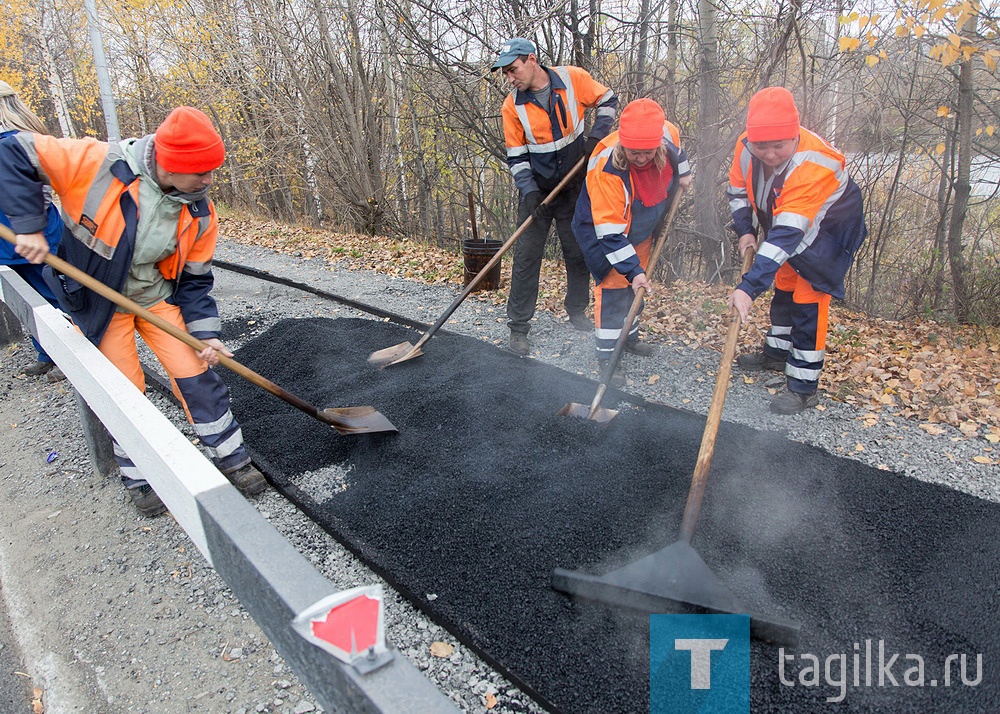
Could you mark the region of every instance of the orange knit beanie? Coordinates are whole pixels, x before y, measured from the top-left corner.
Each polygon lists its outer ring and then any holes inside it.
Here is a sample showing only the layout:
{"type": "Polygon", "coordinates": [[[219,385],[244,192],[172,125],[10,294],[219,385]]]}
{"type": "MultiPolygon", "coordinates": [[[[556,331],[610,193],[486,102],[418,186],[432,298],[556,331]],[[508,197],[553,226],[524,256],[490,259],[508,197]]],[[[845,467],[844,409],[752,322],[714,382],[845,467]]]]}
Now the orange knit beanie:
{"type": "Polygon", "coordinates": [[[199,110],[188,106],[181,106],[172,110],[156,131],[154,140],[156,161],[161,168],[171,173],[190,174],[198,174],[214,170],[221,166],[225,158],[225,149],[221,138],[214,128],[208,116],[199,110]]]}
{"type": "Polygon", "coordinates": [[[778,141],[799,137],[799,115],[792,94],[783,87],[768,87],[754,94],[749,103],[746,123],[747,139],[751,142],[759,142],[778,141]]]}
{"type": "Polygon", "coordinates": [[[654,149],[660,146],[664,135],[664,128],[665,116],[661,107],[653,100],[646,98],[631,101],[622,112],[619,127],[619,140],[621,145],[626,148],[638,150],[645,150],[654,149]]]}

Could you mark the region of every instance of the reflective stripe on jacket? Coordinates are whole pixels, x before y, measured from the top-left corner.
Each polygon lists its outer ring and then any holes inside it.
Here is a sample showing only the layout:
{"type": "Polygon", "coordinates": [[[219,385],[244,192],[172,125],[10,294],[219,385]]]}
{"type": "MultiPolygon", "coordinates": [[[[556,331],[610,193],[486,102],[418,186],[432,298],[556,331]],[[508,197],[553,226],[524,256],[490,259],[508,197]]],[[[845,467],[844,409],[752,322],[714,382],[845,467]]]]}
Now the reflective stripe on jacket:
{"type": "MultiPolygon", "coordinates": [[[[124,154],[132,140],[113,145],[92,139],[60,139],[46,135],[21,132],[0,142],[0,181],[6,189],[0,193],[0,207],[8,216],[16,234],[34,233],[45,229],[44,185],[50,185],[61,201],[64,232],[58,255],[120,293],[124,285],[133,256],[138,220],[138,177],[129,166],[124,154]]],[[[189,202],[178,218],[176,251],[157,264],[163,278],[174,282],[174,291],[168,301],[179,306],[191,333],[201,339],[219,336],[221,327],[215,302],[210,293],[214,280],[210,268],[218,236],[218,218],[210,200],[189,202]]],[[[114,304],[63,275],[51,275],[47,276],[62,307],[72,316],[75,323],[93,343],[98,344],[114,312],[114,304]]]]}
{"type": "Polygon", "coordinates": [[[583,251],[588,267],[599,283],[613,268],[631,281],[642,270],[634,246],[650,238],[653,230],[670,204],[679,178],[692,173],[685,153],[680,146],[679,129],[668,121],[665,126],[663,143],[673,172],[666,199],[654,206],[646,207],[635,200],[629,168],[617,169],[612,162],[612,154],[618,143],[618,131],[609,135],[599,143],[589,161],[586,179],[577,206],[573,221],[573,231],[583,251]]]}
{"type": "Polygon", "coordinates": [[[583,69],[572,65],[545,69],[551,82],[551,109],[543,107],[526,92],[516,90],[505,99],[501,109],[507,152],[507,163],[522,196],[537,190],[550,191],[580,159],[584,152],[585,108],[596,108],[596,116],[590,134],[599,138],[606,136],[613,126],[618,103],[616,95],[609,89],[595,80],[583,69]]]}
{"type": "Polygon", "coordinates": [[[759,247],[753,265],[738,287],[754,299],[770,286],[779,267],[786,262],[817,289],[841,299],[844,294],[844,278],[853,261],[853,256],[867,235],[860,189],[847,173],[844,154],[812,132],[800,127],[799,143],[795,153],[781,170],[776,172],[769,188],[764,182],[763,164],[750,153],[745,132],[738,140],[729,174],[728,198],[736,235],[757,234],[761,226],[765,231],[765,239],[759,247]]]}

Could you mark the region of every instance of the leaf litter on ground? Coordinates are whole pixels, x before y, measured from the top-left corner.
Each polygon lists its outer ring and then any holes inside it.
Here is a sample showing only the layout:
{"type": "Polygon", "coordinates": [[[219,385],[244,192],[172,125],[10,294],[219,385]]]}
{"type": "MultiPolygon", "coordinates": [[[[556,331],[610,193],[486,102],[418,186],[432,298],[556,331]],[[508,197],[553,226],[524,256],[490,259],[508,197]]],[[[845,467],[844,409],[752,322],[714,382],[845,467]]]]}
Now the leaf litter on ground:
{"type": "MultiPolygon", "coordinates": [[[[1000,444],[1000,330],[919,320],[897,321],[876,318],[837,304],[832,309],[821,387],[831,399],[852,405],[868,413],[858,418],[873,426],[883,413],[914,421],[931,435],[941,432],[940,423],[956,428],[966,438],[983,438],[988,444],[1000,444]]],[[[463,260],[458,240],[453,249],[390,237],[337,232],[270,221],[222,215],[220,230],[227,240],[264,247],[305,258],[321,258],[333,265],[353,270],[367,270],[433,285],[463,286],[463,260]]],[[[668,286],[656,285],[644,308],[642,326],[649,341],[692,349],[708,348],[721,353],[728,324],[726,301],[732,286],[677,279],[668,286]]],[[[544,259],[539,288],[539,308],[561,314],[564,273],[560,260],[544,259]]],[[[761,344],[769,322],[767,305],[769,293],[757,300],[742,341],[746,345],[761,344]]],[[[511,255],[504,256],[501,289],[471,294],[468,300],[503,305],[507,302],[511,255]]],[[[989,446],[984,459],[1000,464],[1000,458],[989,446]]]]}

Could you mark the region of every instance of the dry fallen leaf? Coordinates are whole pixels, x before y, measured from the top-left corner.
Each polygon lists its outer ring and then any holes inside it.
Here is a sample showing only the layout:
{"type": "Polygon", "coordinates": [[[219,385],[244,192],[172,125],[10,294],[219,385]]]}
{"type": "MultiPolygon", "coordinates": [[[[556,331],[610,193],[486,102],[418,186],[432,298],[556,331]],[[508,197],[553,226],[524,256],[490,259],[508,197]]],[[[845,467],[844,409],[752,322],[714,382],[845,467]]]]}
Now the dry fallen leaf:
{"type": "Polygon", "coordinates": [[[970,420],[971,421],[964,421],[959,424],[959,428],[962,433],[968,436],[977,433],[979,428],[979,424],[975,422],[970,420]]]}
{"type": "MultiPolygon", "coordinates": [[[[1000,378],[1000,331],[992,327],[950,325],[923,320],[885,320],[840,307],[832,313],[823,381],[831,400],[900,416],[915,423],[940,423],[958,428],[962,422],[977,422],[990,433],[1000,434],[1000,378]]],[[[242,216],[220,218],[228,239],[285,253],[324,258],[332,270],[341,268],[371,270],[390,276],[407,277],[429,284],[447,284],[457,287],[463,284],[463,259],[454,250],[400,238],[296,227],[242,216]]],[[[728,314],[725,306],[731,287],[678,278],[666,289],[648,297],[642,327],[653,341],[693,350],[707,347],[721,354],[727,331],[728,314]]],[[[565,269],[561,260],[543,259],[539,287],[539,308],[558,314],[564,313],[565,269]]],[[[512,256],[505,256],[500,289],[480,292],[469,297],[473,304],[506,305],[512,256]]],[[[757,310],[745,327],[747,344],[763,337],[769,322],[768,310],[757,310]]],[[[745,384],[768,383],[743,374],[745,384]]],[[[977,432],[963,431],[962,439],[978,438],[977,432]]]]}
{"type": "Polygon", "coordinates": [[[32,708],[33,714],[44,714],[44,706],[42,701],[43,691],[37,688],[33,688],[33,693],[32,708]]]}
{"type": "Polygon", "coordinates": [[[436,641],[431,644],[430,648],[430,652],[433,656],[441,658],[447,658],[454,652],[454,646],[444,642],[436,641]]]}
{"type": "Polygon", "coordinates": [[[497,705],[498,701],[496,696],[493,693],[489,692],[485,695],[485,705],[487,709],[493,709],[497,705]]]}
{"type": "Polygon", "coordinates": [[[647,384],[652,385],[656,384],[660,379],[660,375],[656,374],[652,374],[647,380],[647,384]]]}
{"type": "Polygon", "coordinates": [[[973,457],[972,460],[977,463],[984,464],[992,464],[994,463],[992,459],[988,457],[979,455],[973,457]]]}

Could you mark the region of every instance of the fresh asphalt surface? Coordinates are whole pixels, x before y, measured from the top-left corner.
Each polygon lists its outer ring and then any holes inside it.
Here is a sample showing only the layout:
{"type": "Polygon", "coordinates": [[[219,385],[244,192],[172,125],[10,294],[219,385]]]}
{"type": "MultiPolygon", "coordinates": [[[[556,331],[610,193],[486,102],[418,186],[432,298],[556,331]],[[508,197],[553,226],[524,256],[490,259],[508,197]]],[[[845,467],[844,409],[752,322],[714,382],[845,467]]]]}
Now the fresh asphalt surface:
{"type": "MultiPolygon", "coordinates": [[[[239,349],[237,359],[318,407],[372,404],[399,428],[400,434],[345,437],[242,380],[224,372],[234,396],[233,407],[255,459],[277,486],[422,608],[551,709],[564,712],[636,712],[648,709],[648,618],[644,614],[568,597],[550,589],[551,572],[557,567],[603,574],[674,542],[705,421],[700,415],[650,403],[625,409],[608,427],[554,414],[567,401],[590,403],[596,385],[592,381],[465,337],[440,332],[426,347],[424,357],[379,371],[365,363],[369,352],[419,337],[419,333],[376,320],[314,319],[284,320],[239,349]]],[[[724,422],[716,448],[708,489],[693,545],[716,574],[754,611],[802,622],[802,638],[784,672],[792,687],[778,682],[776,648],[755,641],[750,652],[753,712],[817,711],[838,695],[838,659],[827,676],[822,670],[829,656],[844,654],[848,669],[872,632],[884,639],[885,658],[899,654],[881,688],[876,646],[873,686],[864,686],[866,661],[860,663],[860,687],[849,686],[841,711],[1000,712],[995,664],[1000,660],[1000,635],[997,625],[1000,506],[959,492],[866,466],[766,432],[724,422]],[[974,682],[981,652],[982,682],[963,686],[957,661],[950,668],[951,687],[943,687],[944,663],[949,654],[966,654],[966,680],[974,682]],[[917,677],[910,653],[924,658],[923,687],[905,685],[917,677]],[[809,686],[806,654],[820,658],[817,685],[809,686]]],[[[228,341],[241,327],[230,322],[228,341]]]]}

